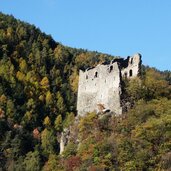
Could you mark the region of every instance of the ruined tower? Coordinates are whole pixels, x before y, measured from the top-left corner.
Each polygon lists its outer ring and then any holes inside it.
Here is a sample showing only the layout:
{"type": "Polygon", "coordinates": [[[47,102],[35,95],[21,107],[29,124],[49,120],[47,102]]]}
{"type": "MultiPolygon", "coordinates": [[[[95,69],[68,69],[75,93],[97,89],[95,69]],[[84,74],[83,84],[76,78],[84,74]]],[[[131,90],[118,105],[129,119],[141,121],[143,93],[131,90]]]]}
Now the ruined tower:
{"type": "Polygon", "coordinates": [[[122,90],[122,81],[121,81],[123,77],[130,79],[137,76],[140,72],[141,62],[141,56],[140,54],[136,54],[124,60],[125,59],[121,58],[112,60],[109,64],[100,64],[93,68],[89,68],[84,71],[80,70],[79,73],[79,83],[78,87],[77,106],[78,115],[82,116],[89,112],[97,112],[95,113],[109,111],[114,113],[114,114],[118,115],[122,114],[121,96],[122,90]]]}

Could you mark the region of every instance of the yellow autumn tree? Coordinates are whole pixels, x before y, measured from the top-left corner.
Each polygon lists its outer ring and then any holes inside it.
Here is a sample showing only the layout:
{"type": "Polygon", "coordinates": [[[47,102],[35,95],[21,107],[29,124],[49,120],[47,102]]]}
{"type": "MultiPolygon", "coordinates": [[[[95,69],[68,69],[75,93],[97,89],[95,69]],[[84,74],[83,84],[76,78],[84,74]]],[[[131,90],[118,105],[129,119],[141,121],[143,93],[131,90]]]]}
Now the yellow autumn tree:
{"type": "Polygon", "coordinates": [[[48,105],[52,104],[52,95],[50,91],[49,90],[46,94],[46,105],[48,105]]]}
{"type": "Polygon", "coordinates": [[[70,77],[69,78],[70,84],[73,92],[76,93],[77,93],[78,87],[78,83],[79,77],[78,72],[76,68],[74,68],[72,73],[70,77]]]}
{"type": "Polygon", "coordinates": [[[51,124],[50,118],[47,116],[46,117],[44,120],[43,124],[46,126],[50,126],[51,124]]]}
{"type": "Polygon", "coordinates": [[[47,77],[43,77],[43,78],[40,83],[41,87],[45,89],[49,87],[49,81],[47,77]]]}

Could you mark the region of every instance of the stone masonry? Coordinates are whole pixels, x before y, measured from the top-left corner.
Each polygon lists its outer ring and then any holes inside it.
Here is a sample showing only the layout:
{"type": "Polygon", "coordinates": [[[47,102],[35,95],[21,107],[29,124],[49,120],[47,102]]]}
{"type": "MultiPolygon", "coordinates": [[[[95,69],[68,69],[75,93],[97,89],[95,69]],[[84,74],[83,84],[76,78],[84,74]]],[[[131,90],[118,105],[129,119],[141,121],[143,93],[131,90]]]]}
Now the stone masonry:
{"type": "Polygon", "coordinates": [[[91,112],[96,112],[96,113],[109,111],[115,113],[113,114],[118,115],[122,114],[121,96],[122,92],[122,79],[125,78],[131,79],[139,75],[140,74],[141,64],[141,56],[140,54],[136,54],[124,60],[125,59],[121,58],[112,60],[109,64],[100,64],[93,68],[89,68],[84,71],[80,70],[79,73],[79,83],[78,87],[77,106],[78,115],[84,116],[86,113],[91,112]]]}

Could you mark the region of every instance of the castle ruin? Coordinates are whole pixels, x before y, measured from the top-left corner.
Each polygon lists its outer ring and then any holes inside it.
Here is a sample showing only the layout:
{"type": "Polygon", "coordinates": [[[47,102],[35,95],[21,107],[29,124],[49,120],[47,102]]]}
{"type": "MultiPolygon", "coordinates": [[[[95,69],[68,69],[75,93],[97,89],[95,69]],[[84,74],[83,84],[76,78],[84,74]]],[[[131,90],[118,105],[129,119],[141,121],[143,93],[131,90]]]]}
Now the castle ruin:
{"type": "Polygon", "coordinates": [[[96,112],[96,113],[109,111],[115,113],[113,114],[118,115],[122,114],[123,108],[121,101],[122,87],[122,79],[125,78],[131,79],[139,75],[140,74],[141,64],[141,56],[140,54],[136,54],[124,60],[125,59],[121,58],[112,60],[109,64],[100,64],[93,68],[89,68],[84,71],[80,70],[79,73],[79,83],[78,87],[77,106],[78,115],[83,116],[87,113],[90,112],[96,112]]]}

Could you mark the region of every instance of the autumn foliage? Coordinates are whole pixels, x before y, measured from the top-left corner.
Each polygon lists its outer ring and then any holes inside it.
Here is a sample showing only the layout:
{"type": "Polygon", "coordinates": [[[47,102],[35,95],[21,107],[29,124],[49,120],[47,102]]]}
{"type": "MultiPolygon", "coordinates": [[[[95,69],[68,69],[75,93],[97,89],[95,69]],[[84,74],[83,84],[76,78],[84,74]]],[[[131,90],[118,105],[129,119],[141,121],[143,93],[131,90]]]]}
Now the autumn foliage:
{"type": "Polygon", "coordinates": [[[161,72],[153,68],[143,67],[141,73],[141,77],[130,80],[124,80],[123,85],[123,92],[124,102],[128,104],[123,115],[118,117],[107,113],[102,116],[97,116],[96,113],[89,113],[83,118],[74,119],[77,114],[76,108],[77,92],[79,77],[79,69],[84,69],[95,66],[100,63],[109,62],[114,56],[86,50],[67,47],[53,40],[51,36],[47,35],[34,26],[20,21],[11,16],[0,13],[0,170],[29,171],[87,171],[109,171],[120,170],[124,171],[159,170],[171,170],[171,133],[171,75],[170,71],[161,72]],[[70,138],[62,155],[59,154],[60,133],[67,128],[71,129],[70,138]]]}

